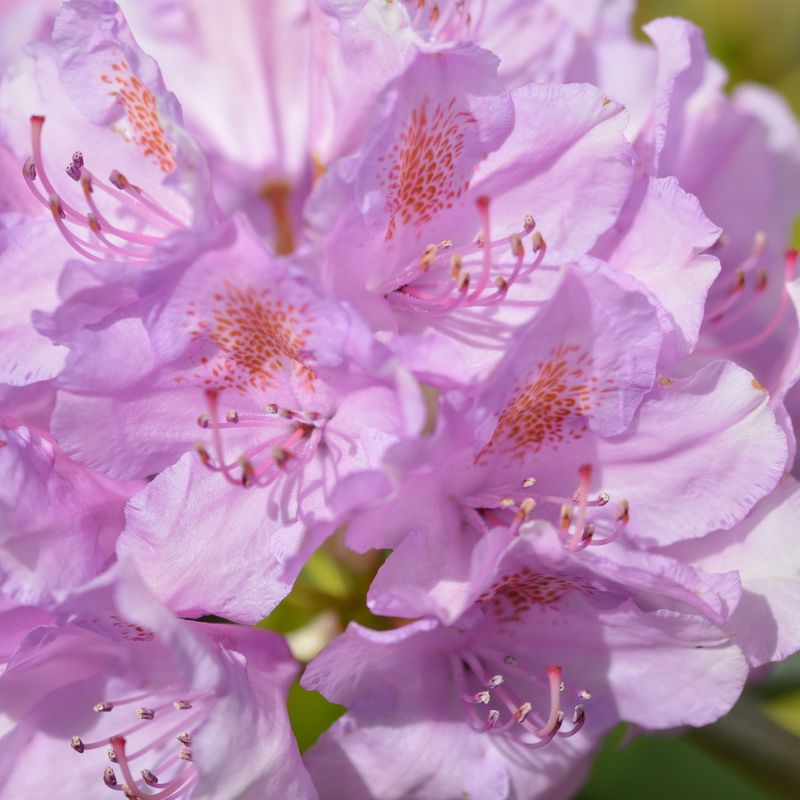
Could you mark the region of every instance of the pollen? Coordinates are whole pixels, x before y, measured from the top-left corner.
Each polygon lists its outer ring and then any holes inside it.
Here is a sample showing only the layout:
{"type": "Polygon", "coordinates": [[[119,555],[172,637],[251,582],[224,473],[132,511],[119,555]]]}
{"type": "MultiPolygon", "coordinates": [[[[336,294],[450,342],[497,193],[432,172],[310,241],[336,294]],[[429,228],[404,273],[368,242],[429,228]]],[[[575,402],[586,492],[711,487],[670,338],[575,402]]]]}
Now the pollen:
{"type": "Polygon", "coordinates": [[[393,238],[398,225],[420,227],[432,220],[437,213],[452,206],[469,185],[469,176],[464,180],[464,171],[459,165],[468,130],[477,121],[470,111],[459,109],[454,97],[445,105],[434,105],[426,97],[420,106],[413,109],[399,137],[387,154],[378,160],[383,163],[379,181],[386,194],[390,217],[385,236],[387,242],[393,238]]]}
{"type": "Polygon", "coordinates": [[[191,302],[186,313],[188,332],[193,339],[206,339],[214,343],[224,354],[222,358],[201,359],[202,368],[194,374],[201,387],[220,391],[229,388],[244,394],[251,390],[268,390],[275,387],[281,373],[288,370],[310,391],[314,390],[316,375],[302,361],[313,321],[305,304],[299,307],[273,296],[268,288],[239,287],[226,280],[221,291],[213,293],[210,311],[204,320],[195,302],[191,302]]]}
{"type": "Polygon", "coordinates": [[[501,451],[520,461],[529,453],[537,453],[544,448],[556,449],[565,442],[581,439],[588,428],[588,416],[593,409],[602,405],[603,395],[611,391],[613,381],[594,374],[594,359],[577,345],[561,344],[554,349],[548,358],[529,374],[528,382],[516,385],[512,398],[503,410],[491,439],[475,458],[478,464],[491,452],[501,451]]]}
{"type": "Polygon", "coordinates": [[[124,108],[132,133],[132,138],[145,155],[165,173],[170,174],[177,166],[173,155],[172,148],[167,139],[158,115],[156,99],[152,92],[136,77],[125,59],[111,64],[112,75],[102,74],[101,80],[110,86],[110,92],[124,108]]]}

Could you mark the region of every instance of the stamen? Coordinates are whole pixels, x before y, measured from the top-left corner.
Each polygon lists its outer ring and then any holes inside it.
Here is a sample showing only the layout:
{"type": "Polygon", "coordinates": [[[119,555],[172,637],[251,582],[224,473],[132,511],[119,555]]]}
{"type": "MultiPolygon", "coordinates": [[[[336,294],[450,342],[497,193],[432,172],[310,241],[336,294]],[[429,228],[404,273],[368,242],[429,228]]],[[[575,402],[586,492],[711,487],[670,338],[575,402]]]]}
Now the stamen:
{"type": "Polygon", "coordinates": [[[49,208],[62,236],[85,259],[99,264],[116,259],[133,260],[145,260],[150,256],[153,246],[161,242],[164,236],[154,236],[124,230],[112,224],[98,207],[92,196],[95,184],[115,198],[116,203],[124,205],[140,223],[155,224],[169,232],[177,228],[185,228],[186,224],[165,209],[116,170],[111,173],[110,182],[126,194],[123,198],[92,176],[86,168],[83,153],[76,150],[66,168],[66,174],[73,180],[81,184],[89,210],[86,215],[65,201],[56,189],[45,168],[42,153],[42,132],[45,118],[39,115],[31,116],[31,142],[33,155],[25,161],[22,172],[30,191],[41,204],[49,208]],[[74,226],[88,231],[94,237],[89,240],[76,236],[69,226],[74,226]],[[119,238],[123,244],[119,244],[109,239],[109,235],[119,238]],[[44,189],[44,193],[36,186],[37,177],[44,189]]]}
{"type": "Polygon", "coordinates": [[[104,770],[103,777],[104,783],[110,788],[115,788],[118,782],[116,776],[113,769],[107,766],[104,770]]]}
{"type": "Polygon", "coordinates": [[[579,467],[580,485],[576,496],[579,500],[577,520],[575,526],[576,530],[571,542],[569,549],[574,551],[580,543],[580,539],[583,534],[586,521],[586,515],[590,480],[593,472],[591,465],[586,464],[579,467]]]}
{"type": "Polygon", "coordinates": [[[519,279],[528,275],[541,263],[546,251],[544,240],[534,229],[533,217],[526,215],[521,231],[495,241],[490,241],[489,218],[489,199],[483,195],[476,202],[481,222],[482,230],[475,243],[454,248],[451,240],[445,240],[440,245],[430,244],[423,250],[417,263],[406,268],[404,272],[410,276],[410,281],[386,297],[406,310],[427,315],[443,316],[463,307],[480,307],[493,305],[503,300],[511,286],[519,279]],[[510,274],[491,276],[493,249],[507,244],[515,261],[510,274]],[[464,259],[481,252],[480,272],[474,281],[464,267],[464,259]],[[525,250],[523,240],[524,236],[532,236],[533,262],[523,269],[525,250]]]}
{"type": "MultiPolygon", "coordinates": [[[[784,278],[779,302],[769,322],[759,331],[745,340],[733,344],[710,348],[697,348],[696,353],[705,356],[722,356],[727,357],[753,349],[768,340],[779,327],[783,320],[791,300],[787,286],[794,278],[796,270],[798,254],[796,250],[789,250],[785,255],[784,278]]],[[[766,284],[766,274],[760,279],[764,287],[766,284]]],[[[752,303],[745,308],[745,314],[752,307],[752,303]]]]}

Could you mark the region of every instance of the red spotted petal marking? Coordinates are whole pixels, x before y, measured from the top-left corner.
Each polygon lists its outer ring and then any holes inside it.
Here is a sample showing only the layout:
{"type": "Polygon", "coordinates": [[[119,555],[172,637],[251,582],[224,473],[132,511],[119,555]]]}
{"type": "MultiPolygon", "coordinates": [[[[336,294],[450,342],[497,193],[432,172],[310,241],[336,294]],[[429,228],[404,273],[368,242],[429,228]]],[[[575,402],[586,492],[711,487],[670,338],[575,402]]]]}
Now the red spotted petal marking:
{"type": "Polygon", "coordinates": [[[145,156],[149,157],[165,173],[171,173],[177,166],[171,146],[167,139],[159,118],[156,99],[152,92],[141,83],[125,59],[111,64],[112,75],[102,74],[100,79],[111,86],[110,94],[115,97],[125,110],[128,122],[132,130],[132,137],[145,156]]]}
{"type": "Polygon", "coordinates": [[[390,218],[385,235],[387,242],[393,238],[398,225],[421,227],[442,210],[451,207],[469,186],[469,177],[458,163],[464,147],[468,127],[477,123],[470,111],[459,109],[454,97],[445,105],[435,104],[426,97],[420,106],[413,110],[400,135],[386,155],[381,157],[382,167],[379,182],[386,193],[390,218]]]}
{"type": "Polygon", "coordinates": [[[521,461],[528,453],[536,453],[546,447],[554,449],[566,441],[581,439],[588,428],[588,416],[592,409],[602,405],[604,394],[612,391],[613,380],[599,377],[593,373],[594,358],[577,345],[561,344],[554,349],[546,361],[540,363],[536,371],[529,373],[528,383],[516,385],[513,398],[503,410],[491,439],[475,458],[478,464],[491,452],[499,450],[521,461]]]}
{"type": "Polygon", "coordinates": [[[596,589],[591,583],[581,576],[564,573],[542,573],[533,571],[526,566],[517,572],[503,575],[485,592],[480,595],[477,602],[491,608],[491,612],[498,617],[498,622],[519,622],[527,612],[536,607],[543,608],[556,605],[566,593],[577,591],[589,596],[595,593],[596,589]]]}
{"type": "Polygon", "coordinates": [[[213,303],[207,318],[203,318],[196,302],[190,302],[184,325],[194,339],[209,339],[227,355],[222,358],[200,359],[204,368],[194,373],[200,387],[221,390],[228,388],[235,389],[243,394],[252,389],[265,390],[276,387],[280,371],[290,369],[310,392],[315,389],[316,373],[302,363],[313,320],[305,304],[299,307],[271,295],[269,288],[238,287],[229,281],[224,281],[224,290],[213,293],[213,303]]]}

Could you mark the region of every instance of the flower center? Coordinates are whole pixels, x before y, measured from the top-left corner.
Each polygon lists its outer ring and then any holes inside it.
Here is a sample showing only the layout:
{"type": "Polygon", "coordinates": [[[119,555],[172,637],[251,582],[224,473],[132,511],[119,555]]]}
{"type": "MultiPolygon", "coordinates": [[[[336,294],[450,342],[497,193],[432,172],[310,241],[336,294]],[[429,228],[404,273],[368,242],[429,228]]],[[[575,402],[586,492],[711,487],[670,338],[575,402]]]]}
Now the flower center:
{"type": "Polygon", "coordinates": [[[409,281],[387,297],[398,309],[431,316],[441,316],[462,308],[487,307],[502,302],[512,284],[531,274],[541,263],[546,253],[546,245],[541,235],[535,231],[535,223],[531,215],[526,216],[521,230],[508,236],[493,240],[490,233],[489,203],[488,197],[480,197],[476,202],[481,220],[481,232],[476,242],[456,247],[447,239],[438,245],[430,244],[425,248],[418,261],[407,266],[403,271],[411,277],[409,281]],[[498,272],[492,277],[494,250],[509,247],[514,263],[507,269],[498,272]],[[533,258],[526,264],[524,239],[530,235],[533,258]]]}
{"type": "Polygon", "coordinates": [[[482,22],[487,5],[487,0],[441,0],[406,0],[406,4],[416,6],[412,21],[413,26],[418,29],[426,29],[430,39],[439,43],[456,42],[468,39],[475,39],[482,22]],[[479,8],[475,15],[472,10],[477,4],[479,8]]]}
{"type": "Polygon", "coordinates": [[[75,152],[66,168],[67,175],[80,184],[88,211],[81,211],[63,199],[51,180],[45,167],[42,150],[42,130],[46,119],[42,116],[31,116],[31,139],[33,156],[28,158],[22,168],[23,176],[34,197],[49,210],[62,236],[83,258],[96,263],[105,263],[110,261],[145,262],[152,254],[153,250],[169,233],[188,227],[186,223],[168,211],[142,189],[129,181],[121,172],[113,170],[107,183],[94,176],[85,165],[83,153],[75,152]],[[113,212],[132,220],[134,230],[127,230],[115,225],[101,209],[95,197],[95,188],[113,201],[113,212]],[[142,233],[143,228],[155,232],[142,233]]]}
{"type": "MultiPolygon", "coordinates": [[[[561,731],[565,715],[561,708],[561,694],[565,691],[561,666],[551,665],[546,667],[546,691],[549,697],[549,707],[545,717],[537,712],[530,698],[542,693],[541,681],[520,667],[516,659],[510,656],[500,658],[497,653],[482,648],[476,652],[463,652],[451,658],[451,672],[469,723],[476,732],[510,738],[516,743],[533,749],[545,746],[556,736],[568,737],[577,733],[585,722],[584,704],[575,705],[572,717],[572,727],[566,731],[561,731]],[[475,710],[475,705],[488,705],[490,709],[484,721],[475,710]]],[[[584,691],[578,696],[587,700],[590,693],[584,691]]]]}
{"type": "Polygon", "coordinates": [[[105,766],[102,779],[107,787],[124,792],[125,797],[155,800],[167,800],[185,795],[195,783],[197,774],[192,762],[192,732],[207,714],[209,702],[214,702],[210,692],[199,693],[187,699],[179,699],[158,703],[152,703],[154,696],[152,692],[144,692],[118,700],[103,700],[92,706],[98,715],[112,715],[124,726],[123,719],[129,718],[130,724],[121,730],[111,724],[112,733],[95,741],[85,742],[78,736],[73,736],[70,743],[73,750],[80,754],[104,748],[108,759],[114,766],[105,766]],[[134,778],[134,768],[140,771],[141,779],[134,778]],[[120,771],[122,782],[117,776],[115,767],[120,771]],[[148,700],[153,704],[144,705],[139,704],[148,700]],[[131,751],[131,743],[135,743],[136,749],[131,751]],[[169,776],[159,780],[158,774],[169,776]],[[148,766],[141,766],[146,758],[148,766]],[[135,712],[129,708],[135,703],[135,712]]]}
{"type": "Polygon", "coordinates": [[[293,411],[273,405],[268,406],[264,414],[240,414],[233,410],[228,412],[224,422],[220,421],[217,392],[208,389],[205,394],[209,411],[197,419],[199,427],[212,430],[214,461],[204,444],[198,442],[196,449],[203,464],[210,470],[221,473],[229,483],[239,486],[268,486],[283,474],[295,472],[313,457],[322,441],[322,434],[326,420],[313,412],[305,413],[293,411]],[[235,461],[230,462],[225,454],[223,431],[234,429],[253,428],[258,432],[265,431],[265,438],[248,448],[235,461]]]}

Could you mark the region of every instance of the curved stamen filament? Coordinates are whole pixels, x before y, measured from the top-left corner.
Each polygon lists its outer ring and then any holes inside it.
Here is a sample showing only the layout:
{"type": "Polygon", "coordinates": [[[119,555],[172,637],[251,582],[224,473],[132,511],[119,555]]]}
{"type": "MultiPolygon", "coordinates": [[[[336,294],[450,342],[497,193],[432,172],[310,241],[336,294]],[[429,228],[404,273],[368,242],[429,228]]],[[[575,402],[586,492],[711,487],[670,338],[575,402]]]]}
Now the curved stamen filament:
{"type": "Polygon", "coordinates": [[[454,248],[449,240],[438,245],[429,245],[422,254],[416,269],[416,275],[396,291],[390,293],[387,298],[402,309],[426,315],[441,316],[449,314],[461,307],[485,307],[495,305],[506,297],[510,287],[522,277],[526,277],[540,265],[546,253],[546,245],[540,234],[535,231],[535,223],[530,215],[525,218],[522,230],[496,241],[490,239],[488,198],[482,196],[476,202],[481,222],[481,234],[475,243],[454,248]],[[501,246],[509,246],[515,261],[510,274],[491,277],[492,263],[492,250],[501,246]],[[480,268],[476,277],[466,273],[464,259],[481,252],[480,268]],[[526,266],[524,238],[531,236],[534,260],[526,266]]]}
{"type": "MultiPolygon", "coordinates": [[[[306,420],[292,412],[285,411],[281,412],[275,407],[272,412],[260,418],[254,415],[240,415],[234,411],[227,416],[228,422],[219,422],[218,391],[206,389],[205,396],[209,411],[198,419],[200,427],[211,429],[215,460],[213,464],[211,458],[203,443],[197,443],[196,449],[204,466],[215,472],[220,472],[226,480],[233,485],[247,487],[254,485],[267,486],[274,482],[281,473],[290,471],[289,464],[295,461],[299,462],[303,456],[297,448],[305,441],[310,441],[318,429],[315,423],[316,415],[309,415],[306,420]],[[225,457],[223,441],[221,433],[224,429],[237,427],[256,428],[264,425],[281,426],[284,430],[248,449],[234,463],[228,463],[225,457]],[[267,450],[271,451],[269,457],[256,467],[253,462],[254,458],[267,450]],[[238,477],[234,470],[238,467],[241,471],[238,477]],[[289,433],[285,429],[288,424],[289,433]]],[[[316,447],[312,441],[310,446],[306,445],[305,454],[310,457],[316,447]]]]}
{"type": "Polygon", "coordinates": [[[84,199],[89,209],[85,215],[59,194],[46,169],[43,156],[42,134],[45,118],[39,115],[31,116],[31,144],[33,155],[23,165],[23,175],[32,194],[41,204],[49,209],[62,237],[84,258],[97,264],[111,260],[142,261],[150,257],[153,247],[160,243],[165,235],[179,228],[187,228],[186,223],[165,209],[142,189],[129,182],[122,174],[114,169],[109,180],[116,187],[115,191],[91,174],[85,166],[82,153],[76,151],[65,171],[71,179],[81,184],[84,199]],[[140,225],[153,225],[165,233],[156,235],[124,230],[111,222],[98,206],[92,194],[95,186],[113,198],[115,203],[125,208],[140,225]],[[79,238],[68,226],[74,226],[87,230],[90,239],[79,238]],[[37,176],[41,182],[44,193],[36,185],[37,176]],[[119,239],[121,243],[111,240],[110,236],[119,239]]]}
{"type": "Polygon", "coordinates": [[[783,284],[779,302],[769,321],[762,329],[745,340],[731,344],[712,348],[698,348],[695,352],[700,355],[709,356],[730,356],[750,350],[760,345],[776,332],[783,320],[791,300],[787,285],[794,279],[796,270],[798,254],[796,250],[791,250],[786,253],[783,284]]]}

